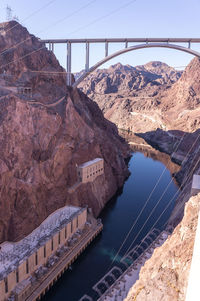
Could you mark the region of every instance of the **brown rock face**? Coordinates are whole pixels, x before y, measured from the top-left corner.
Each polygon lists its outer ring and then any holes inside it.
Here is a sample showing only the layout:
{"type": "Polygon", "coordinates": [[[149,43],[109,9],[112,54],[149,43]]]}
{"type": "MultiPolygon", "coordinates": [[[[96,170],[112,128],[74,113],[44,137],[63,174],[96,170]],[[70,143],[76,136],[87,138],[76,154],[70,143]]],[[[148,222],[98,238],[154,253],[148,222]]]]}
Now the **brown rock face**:
{"type": "MultiPolygon", "coordinates": [[[[11,57],[16,59],[14,64],[7,65],[6,72],[0,75],[2,79],[0,86],[0,207],[0,242],[7,240],[17,240],[29,233],[36,227],[52,212],[66,204],[71,204],[83,206],[89,205],[92,209],[97,216],[105,204],[123,183],[128,174],[128,170],[124,160],[129,154],[128,146],[123,139],[119,137],[115,125],[105,119],[98,106],[77,89],[73,91],[66,87],[64,78],[62,74],[55,78],[51,74],[39,75],[30,73],[31,69],[62,71],[53,53],[44,48],[29,55],[25,60],[21,58],[27,48],[29,53],[40,48],[41,44],[22,27],[18,25],[6,32],[1,30],[0,37],[4,43],[1,51],[20,41],[25,37],[29,39],[24,49],[21,45],[11,51],[11,57]],[[95,158],[102,157],[105,163],[105,174],[96,178],[95,182],[81,185],[73,193],[69,193],[68,189],[77,182],[76,165],[95,158]],[[27,97],[18,95],[16,88],[20,80],[20,85],[30,85],[33,90],[33,99],[37,100],[36,104],[27,97]],[[50,83],[47,79],[55,79],[50,83]]],[[[3,25],[8,29],[15,25],[15,22],[10,22],[3,25]]],[[[10,55],[8,61],[4,55],[4,66],[11,61],[10,55]]]]}
{"type": "Polygon", "coordinates": [[[178,72],[174,69],[163,63],[159,62],[151,62],[143,66],[132,67],[128,65],[124,66],[119,63],[107,69],[98,70],[89,75],[80,85],[81,89],[90,96],[93,100],[97,102],[103,112],[105,117],[113,122],[121,129],[130,130],[133,132],[144,132],[147,130],[154,130],[157,128],[166,128],[168,125],[163,115],[161,108],[161,98],[162,92],[170,88],[181,76],[182,72],[178,72]]]}
{"type": "Polygon", "coordinates": [[[14,21],[3,23],[0,24],[0,54],[1,52],[0,61],[0,85],[4,87],[4,91],[1,91],[0,97],[4,93],[8,92],[14,88],[23,86],[32,88],[33,98],[34,100],[38,100],[43,103],[49,103],[53,102],[60,97],[67,91],[66,89],[64,71],[57,60],[55,56],[52,52],[48,51],[44,44],[39,41],[35,36],[29,34],[26,28],[23,27],[14,21]]]}
{"type": "Polygon", "coordinates": [[[131,289],[125,301],[131,301],[135,300],[140,301],[150,301],[154,300],[161,301],[183,301],[185,300],[188,281],[189,272],[192,258],[194,242],[198,218],[200,198],[200,194],[199,196],[192,197],[186,205],[184,217],[181,223],[177,226],[172,234],[161,247],[157,248],[151,258],[145,263],[140,272],[139,279],[131,289]]]}
{"type": "MultiPolygon", "coordinates": [[[[90,74],[81,84],[80,82],[80,87],[84,92],[88,94],[97,93],[102,93],[106,94],[119,93],[124,92],[125,95],[128,92],[135,92],[136,96],[142,89],[142,93],[147,90],[150,92],[157,91],[159,86],[164,85],[168,85],[177,81],[181,77],[182,72],[178,72],[174,69],[170,67],[166,64],[161,62],[151,62],[145,65],[133,67],[129,65],[123,65],[120,63],[114,65],[107,69],[98,69],[90,74]]],[[[75,76],[78,77],[79,73],[75,76]]]]}
{"type": "Polygon", "coordinates": [[[136,133],[145,132],[159,128],[166,130],[171,130],[175,129],[193,132],[199,128],[200,124],[200,62],[198,58],[194,58],[182,74],[165,64],[158,62],[152,62],[142,66],[132,67],[119,64],[112,66],[108,69],[98,70],[89,76],[80,86],[88,95],[98,103],[104,114],[104,116],[116,124],[119,128],[129,130],[136,133]]]}
{"type": "Polygon", "coordinates": [[[189,132],[193,132],[200,127],[200,60],[195,57],[187,67],[183,73],[181,77],[167,92],[163,93],[162,100],[162,112],[166,119],[169,120],[171,129],[176,129],[183,130],[189,132]]]}

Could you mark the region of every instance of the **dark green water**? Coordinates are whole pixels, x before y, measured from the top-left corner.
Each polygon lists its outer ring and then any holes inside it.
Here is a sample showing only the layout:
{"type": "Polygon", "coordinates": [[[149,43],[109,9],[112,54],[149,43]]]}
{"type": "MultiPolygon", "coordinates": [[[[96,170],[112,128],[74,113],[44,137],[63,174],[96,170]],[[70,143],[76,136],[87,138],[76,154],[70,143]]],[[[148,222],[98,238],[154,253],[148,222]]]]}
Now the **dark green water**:
{"type": "MultiPolygon", "coordinates": [[[[131,175],[125,183],[122,190],[112,199],[102,212],[101,216],[104,226],[103,232],[99,236],[76,261],[73,265],[72,271],[67,271],[51,290],[48,293],[43,300],[54,301],[60,301],[64,300],[71,301],[77,301],[85,294],[92,295],[91,287],[107,272],[111,262],[119,248],[127,233],[139,214],[144,204],[166,166],[156,159],[145,157],[143,153],[137,152],[133,154],[129,164],[129,168],[131,175]]],[[[127,242],[122,249],[116,261],[120,260],[126,250],[138,233],[150,214],[152,210],[159,200],[169,182],[169,187],[160,202],[158,206],[142,231],[135,243],[137,245],[147,233],[163,211],[168,203],[174,196],[178,189],[175,183],[172,179],[170,171],[166,169],[157,187],[153,193],[144,211],[133,230],[127,242]]],[[[172,203],[161,218],[156,225],[157,229],[162,229],[169,217],[173,209],[175,198],[172,203]]]]}

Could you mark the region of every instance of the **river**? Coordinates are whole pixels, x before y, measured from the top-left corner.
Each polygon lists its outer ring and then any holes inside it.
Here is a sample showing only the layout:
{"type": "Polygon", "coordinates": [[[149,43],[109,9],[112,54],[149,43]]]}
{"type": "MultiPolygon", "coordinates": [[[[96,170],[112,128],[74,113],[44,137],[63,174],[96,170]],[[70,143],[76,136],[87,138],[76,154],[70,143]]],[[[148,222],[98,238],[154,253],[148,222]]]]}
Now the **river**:
{"type": "Polygon", "coordinates": [[[136,147],[129,162],[129,169],[131,174],[120,191],[109,202],[102,212],[100,217],[102,220],[104,227],[102,234],[100,234],[77,260],[73,265],[71,270],[65,273],[42,300],[51,301],[77,301],[85,294],[93,296],[92,286],[106,273],[119,248],[127,233],[136,219],[154,187],[163,172],[163,175],[149,200],[145,209],[124,246],[115,260],[116,265],[121,258],[146,221],[155,205],[159,202],[159,204],[141,232],[134,245],[139,243],[143,237],[144,237],[163,211],[170,200],[174,199],[163,216],[157,221],[156,228],[162,230],[172,211],[174,206],[175,200],[174,196],[178,190],[178,186],[172,177],[171,173],[177,171],[178,167],[172,162],[168,156],[144,145],[141,152],[140,147],[136,147]],[[168,183],[169,187],[161,199],[161,197],[168,183]]]}

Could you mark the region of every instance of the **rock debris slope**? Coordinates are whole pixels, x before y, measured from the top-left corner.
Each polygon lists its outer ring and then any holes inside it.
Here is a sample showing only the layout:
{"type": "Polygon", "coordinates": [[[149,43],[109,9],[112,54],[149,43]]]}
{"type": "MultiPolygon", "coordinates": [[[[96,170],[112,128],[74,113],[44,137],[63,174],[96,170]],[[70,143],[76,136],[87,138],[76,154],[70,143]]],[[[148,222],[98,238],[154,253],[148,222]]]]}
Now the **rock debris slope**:
{"type": "Polygon", "coordinates": [[[97,215],[116,191],[123,183],[128,174],[128,170],[124,160],[129,154],[128,145],[119,136],[115,125],[105,119],[98,106],[82,93],[77,90],[73,91],[66,86],[62,68],[59,64],[54,54],[46,49],[34,36],[29,34],[27,30],[15,21],[0,24],[0,153],[0,242],[7,240],[18,240],[38,226],[49,214],[66,204],[71,204],[81,206],[89,205],[97,215]],[[95,182],[82,185],[69,194],[69,188],[77,182],[76,165],[95,158],[96,157],[103,157],[105,162],[105,174],[96,178],[95,182]],[[32,95],[26,93],[22,95],[19,91],[20,87],[30,87],[32,95]]]}

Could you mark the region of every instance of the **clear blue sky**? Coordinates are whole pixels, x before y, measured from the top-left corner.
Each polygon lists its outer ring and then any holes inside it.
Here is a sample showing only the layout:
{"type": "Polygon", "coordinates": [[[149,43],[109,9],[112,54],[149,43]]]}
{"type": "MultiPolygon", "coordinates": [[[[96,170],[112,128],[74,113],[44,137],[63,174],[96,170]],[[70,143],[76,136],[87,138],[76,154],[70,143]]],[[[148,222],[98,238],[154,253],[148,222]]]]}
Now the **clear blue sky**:
{"type": "MultiPolygon", "coordinates": [[[[0,0],[0,21],[6,21],[6,6],[9,5],[22,24],[33,34],[41,38],[70,38],[115,37],[200,37],[200,0],[104,0],[50,0],[36,0],[32,1],[24,0],[0,0]]],[[[146,63],[153,60],[158,60],[163,61],[172,66],[186,66],[193,57],[179,51],[155,48],[136,51],[117,57],[102,67],[107,67],[119,61],[124,64],[137,65],[146,63]]],[[[85,48],[79,45],[75,45],[72,50],[73,59],[72,64],[73,71],[79,71],[84,68],[85,52],[85,48]]],[[[90,66],[103,57],[104,53],[104,45],[92,46],[91,48],[90,66]]],[[[55,48],[56,55],[64,68],[66,64],[66,46],[62,45],[55,48]]],[[[121,48],[121,44],[109,47],[109,54],[121,48]]],[[[200,45],[194,45],[194,49],[200,50],[200,45]]]]}

